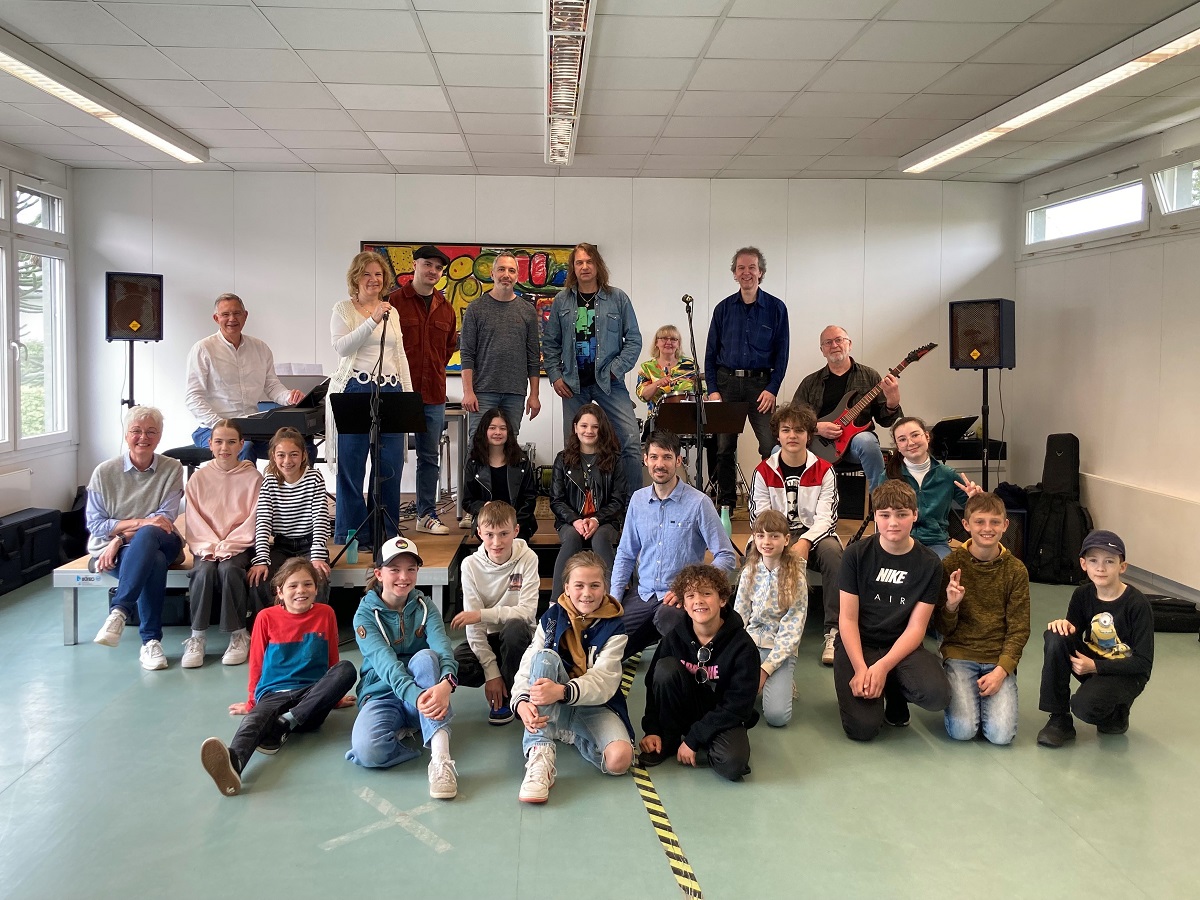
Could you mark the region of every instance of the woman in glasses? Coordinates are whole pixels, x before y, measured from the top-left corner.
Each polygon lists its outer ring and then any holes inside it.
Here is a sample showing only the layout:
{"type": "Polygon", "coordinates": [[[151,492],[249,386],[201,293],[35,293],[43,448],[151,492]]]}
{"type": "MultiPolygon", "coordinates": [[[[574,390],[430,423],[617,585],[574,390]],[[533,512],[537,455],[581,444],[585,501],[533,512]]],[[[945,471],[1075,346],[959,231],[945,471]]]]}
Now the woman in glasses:
{"type": "Polygon", "coordinates": [[[748,731],[759,719],[754,707],[759,685],[760,656],[738,613],[729,604],[731,589],[726,573],[710,565],[689,565],[680,572],[671,588],[682,599],[688,617],[661,640],[646,677],[647,691],[640,759],[642,766],[656,766],[672,754],[683,766],[711,766],[721,777],[735,782],[750,772],[748,731]]]}

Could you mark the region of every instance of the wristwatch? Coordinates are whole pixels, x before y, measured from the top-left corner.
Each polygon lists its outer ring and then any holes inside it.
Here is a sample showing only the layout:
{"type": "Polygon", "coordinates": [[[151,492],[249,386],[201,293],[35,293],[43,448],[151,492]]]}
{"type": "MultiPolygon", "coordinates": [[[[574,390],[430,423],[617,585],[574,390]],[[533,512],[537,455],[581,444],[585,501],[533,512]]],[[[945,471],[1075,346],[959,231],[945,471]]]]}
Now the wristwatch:
{"type": "Polygon", "coordinates": [[[450,684],[452,693],[457,689],[459,682],[456,676],[448,672],[442,679],[450,684]]]}

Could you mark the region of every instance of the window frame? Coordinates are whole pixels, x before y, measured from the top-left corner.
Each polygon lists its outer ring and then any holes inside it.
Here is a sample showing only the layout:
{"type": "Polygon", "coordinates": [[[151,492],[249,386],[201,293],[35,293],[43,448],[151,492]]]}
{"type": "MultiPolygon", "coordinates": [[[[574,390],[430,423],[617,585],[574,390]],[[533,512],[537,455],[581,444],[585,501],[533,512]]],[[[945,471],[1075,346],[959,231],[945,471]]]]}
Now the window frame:
{"type": "Polygon", "coordinates": [[[1141,234],[1150,228],[1150,208],[1149,199],[1153,192],[1145,176],[1131,174],[1124,179],[1109,176],[1029,201],[1023,205],[1019,226],[1022,252],[1029,254],[1059,249],[1080,247],[1094,242],[1141,234]],[[1139,183],[1142,188],[1141,218],[1133,221],[1066,237],[1034,242],[1029,242],[1030,218],[1035,211],[1054,207],[1128,187],[1139,183]]]}
{"type": "Polygon", "coordinates": [[[67,192],[58,186],[22,177],[13,173],[14,177],[10,178],[8,188],[4,191],[5,205],[12,211],[9,215],[9,229],[15,237],[23,237],[58,244],[66,244],[69,226],[67,192]],[[17,206],[16,198],[18,191],[36,194],[57,200],[61,207],[63,230],[59,231],[24,224],[17,221],[15,213],[17,206]]]}

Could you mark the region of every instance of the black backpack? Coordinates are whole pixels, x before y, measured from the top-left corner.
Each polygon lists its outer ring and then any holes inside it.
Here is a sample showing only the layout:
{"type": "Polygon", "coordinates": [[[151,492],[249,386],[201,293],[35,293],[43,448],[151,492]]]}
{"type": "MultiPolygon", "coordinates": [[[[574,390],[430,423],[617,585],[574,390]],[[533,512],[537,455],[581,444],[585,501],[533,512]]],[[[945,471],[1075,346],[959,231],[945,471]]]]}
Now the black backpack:
{"type": "Polygon", "coordinates": [[[1061,584],[1079,584],[1083,576],[1079,562],[1080,552],[1084,538],[1093,527],[1092,518],[1079,501],[1079,441],[1074,434],[1053,434],[1048,437],[1042,482],[1036,487],[1028,489],[1029,522],[1025,563],[1031,580],[1044,583],[1061,584]]]}

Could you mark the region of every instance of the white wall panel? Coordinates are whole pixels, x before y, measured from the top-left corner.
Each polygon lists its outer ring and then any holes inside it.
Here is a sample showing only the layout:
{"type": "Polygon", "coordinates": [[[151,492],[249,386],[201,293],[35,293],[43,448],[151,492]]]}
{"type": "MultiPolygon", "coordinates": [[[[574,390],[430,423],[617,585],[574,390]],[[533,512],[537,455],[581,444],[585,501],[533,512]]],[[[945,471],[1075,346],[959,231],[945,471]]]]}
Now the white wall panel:
{"type": "Polygon", "coordinates": [[[455,175],[395,175],[397,233],[393,239],[403,241],[417,240],[443,242],[476,240],[476,177],[455,175]]]}

